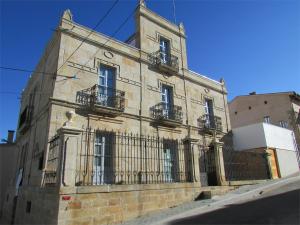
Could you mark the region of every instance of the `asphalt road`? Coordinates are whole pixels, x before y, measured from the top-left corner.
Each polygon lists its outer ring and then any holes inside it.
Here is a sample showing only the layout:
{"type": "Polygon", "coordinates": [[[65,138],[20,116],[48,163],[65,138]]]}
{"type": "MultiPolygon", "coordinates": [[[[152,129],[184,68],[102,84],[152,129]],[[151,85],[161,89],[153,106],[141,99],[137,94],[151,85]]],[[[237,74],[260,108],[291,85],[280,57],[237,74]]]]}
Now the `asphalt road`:
{"type": "Polygon", "coordinates": [[[282,224],[286,225],[293,224],[300,225],[300,181],[298,181],[267,192],[261,193],[261,196],[250,201],[226,206],[224,208],[209,212],[168,222],[169,225],[202,224],[220,224],[218,225],[233,224],[282,224]]]}

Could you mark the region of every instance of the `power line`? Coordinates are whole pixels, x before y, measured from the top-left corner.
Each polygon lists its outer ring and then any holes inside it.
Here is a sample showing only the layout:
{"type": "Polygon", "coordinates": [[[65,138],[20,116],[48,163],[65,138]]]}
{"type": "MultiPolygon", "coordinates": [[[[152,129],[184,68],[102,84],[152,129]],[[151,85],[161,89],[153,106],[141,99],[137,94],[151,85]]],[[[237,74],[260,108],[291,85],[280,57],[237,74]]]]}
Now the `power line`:
{"type": "MultiPolygon", "coordinates": [[[[31,72],[45,74],[45,75],[60,76],[64,77],[67,79],[78,79],[80,78],[76,78],[78,74],[78,73],[82,71],[82,69],[78,69],[74,76],[70,77],[65,75],[59,75],[61,74],[43,72],[35,71],[26,69],[9,67],[0,66],[0,69],[7,70],[17,71],[26,72],[31,72]]],[[[115,36],[129,20],[133,15],[135,12],[135,8],[126,18],[111,36],[109,37],[107,41],[102,44],[101,43],[101,47],[105,47],[107,44],[107,43],[111,41],[115,36]]],[[[95,56],[101,49],[99,48],[93,55],[84,65],[85,66],[89,61],[95,57],[95,56]]],[[[0,94],[10,94],[7,92],[0,92],[0,94]]],[[[67,61],[70,57],[69,58],[63,63],[67,62],[67,61]]],[[[86,41],[87,39],[88,38],[84,39],[86,41]]],[[[58,71],[61,67],[57,70],[58,71]]],[[[119,0],[117,0],[118,3],[119,0]]],[[[12,94],[12,92],[9,93],[12,94]]]]}
{"type": "Polygon", "coordinates": [[[20,68],[12,67],[8,67],[0,66],[0,69],[4,70],[19,71],[21,72],[36,73],[48,75],[57,76],[63,77],[68,79],[72,79],[76,78],[75,76],[71,76],[70,78],[70,76],[62,75],[54,73],[45,72],[32,70],[20,68]]]}
{"type": "Polygon", "coordinates": [[[110,13],[118,2],[120,1],[118,0],[116,0],[110,8],[104,15],[97,23],[92,29],[90,32],[82,41],[78,46],[72,53],[63,63],[57,70],[57,73],[64,65],[75,53],[83,44],[95,30],[104,20],[110,13]]]}
{"type": "MultiPolygon", "coordinates": [[[[110,42],[115,36],[129,20],[134,14],[136,10],[136,7],[121,24],[116,30],[108,39],[107,41],[102,44],[101,45],[98,49],[93,55],[93,56],[88,59],[88,61],[83,65],[86,66],[90,61],[90,60],[94,59],[94,58],[101,49],[100,47],[102,47],[102,48],[106,46],[108,42],[110,42]]],[[[74,76],[76,77],[77,76],[79,72],[83,71],[83,70],[79,68],[75,74],[74,76]]]]}

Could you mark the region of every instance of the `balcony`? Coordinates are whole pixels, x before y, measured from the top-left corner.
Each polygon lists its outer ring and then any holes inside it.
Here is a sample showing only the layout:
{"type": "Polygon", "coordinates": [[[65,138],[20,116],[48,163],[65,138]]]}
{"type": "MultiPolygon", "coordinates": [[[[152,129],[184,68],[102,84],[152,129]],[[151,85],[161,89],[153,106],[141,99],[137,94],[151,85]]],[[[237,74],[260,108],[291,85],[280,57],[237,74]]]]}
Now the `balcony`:
{"type": "Polygon", "coordinates": [[[23,111],[21,114],[19,122],[19,126],[18,128],[20,133],[23,134],[29,129],[31,122],[32,118],[33,106],[27,106],[23,111]]]}
{"type": "Polygon", "coordinates": [[[160,50],[149,55],[149,59],[152,65],[159,69],[161,71],[171,75],[174,73],[178,73],[179,69],[178,57],[175,56],[170,54],[166,54],[162,52],[160,50]]]}
{"type": "Polygon", "coordinates": [[[112,88],[104,87],[98,85],[94,85],[93,87],[77,92],[76,98],[76,102],[82,105],[82,107],[84,110],[93,112],[99,114],[97,113],[104,114],[110,116],[117,116],[123,113],[124,112],[125,104],[125,93],[124,91],[120,91],[112,88]]]}
{"type": "Polygon", "coordinates": [[[163,102],[162,102],[150,108],[150,112],[152,116],[156,121],[157,124],[161,124],[166,126],[175,127],[180,126],[182,123],[182,115],[183,115],[182,111],[182,107],[174,105],[170,105],[163,102]]]}
{"type": "Polygon", "coordinates": [[[208,133],[212,133],[213,131],[222,132],[222,122],[221,118],[216,116],[211,116],[206,114],[204,115],[198,119],[198,125],[201,130],[208,133]]]}

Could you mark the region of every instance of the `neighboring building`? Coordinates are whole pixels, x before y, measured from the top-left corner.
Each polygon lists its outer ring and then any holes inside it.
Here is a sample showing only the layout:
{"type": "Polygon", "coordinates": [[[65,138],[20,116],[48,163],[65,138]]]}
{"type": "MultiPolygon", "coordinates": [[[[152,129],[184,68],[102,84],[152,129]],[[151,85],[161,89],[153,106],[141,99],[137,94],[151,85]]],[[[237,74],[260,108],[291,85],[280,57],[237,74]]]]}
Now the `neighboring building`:
{"type": "Polygon", "coordinates": [[[230,118],[232,128],[235,128],[257,123],[262,122],[268,123],[283,127],[294,131],[295,136],[298,147],[300,150],[300,95],[295,92],[281,92],[275,93],[257,94],[254,92],[248,95],[235,97],[229,104],[230,118]]]}
{"type": "Polygon", "coordinates": [[[293,131],[281,127],[266,123],[257,123],[232,129],[234,149],[237,151],[252,151],[265,152],[269,154],[269,163],[271,170],[272,178],[276,178],[285,177],[299,172],[300,165],[298,152],[297,150],[297,146],[294,140],[294,136],[293,131]]]}
{"type": "Polygon", "coordinates": [[[209,173],[199,170],[199,151],[203,150],[213,157],[220,147],[219,141],[230,128],[226,89],[224,81],[218,82],[187,69],[186,37],[183,25],[175,25],[146,8],[142,0],[136,10],[136,32],[125,42],[121,42],[75,23],[69,10],[65,11],[58,27],[47,47],[36,69],[45,73],[33,73],[23,93],[16,142],[21,150],[16,176],[17,196],[14,201],[5,202],[4,221],[27,224],[65,224],[86,223],[103,224],[120,222],[152,211],[169,207],[194,199],[201,191],[201,184],[215,185],[222,184],[223,178],[217,167],[221,165],[218,158],[213,158],[209,173]]]}
{"type": "Polygon", "coordinates": [[[2,140],[3,142],[4,143],[0,143],[0,217],[1,219],[2,212],[2,208],[5,201],[10,201],[9,197],[7,193],[9,186],[15,185],[14,184],[14,179],[16,171],[16,168],[18,156],[18,148],[14,142],[13,138],[14,136],[14,131],[9,130],[11,131],[8,131],[8,136],[6,140],[2,140]]]}

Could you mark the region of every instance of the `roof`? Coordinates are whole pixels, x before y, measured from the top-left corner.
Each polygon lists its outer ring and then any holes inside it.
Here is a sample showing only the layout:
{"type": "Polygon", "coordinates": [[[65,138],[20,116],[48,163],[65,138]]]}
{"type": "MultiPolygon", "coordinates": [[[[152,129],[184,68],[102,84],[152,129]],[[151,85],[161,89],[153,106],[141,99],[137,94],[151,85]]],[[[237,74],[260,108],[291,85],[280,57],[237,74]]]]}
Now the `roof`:
{"type": "Polygon", "coordinates": [[[233,98],[229,103],[229,104],[236,100],[237,98],[241,98],[245,97],[254,96],[271,95],[290,95],[290,97],[294,98],[300,101],[300,94],[296,93],[298,92],[292,91],[288,91],[284,92],[280,92],[266,93],[256,94],[240,95],[233,98]]]}

